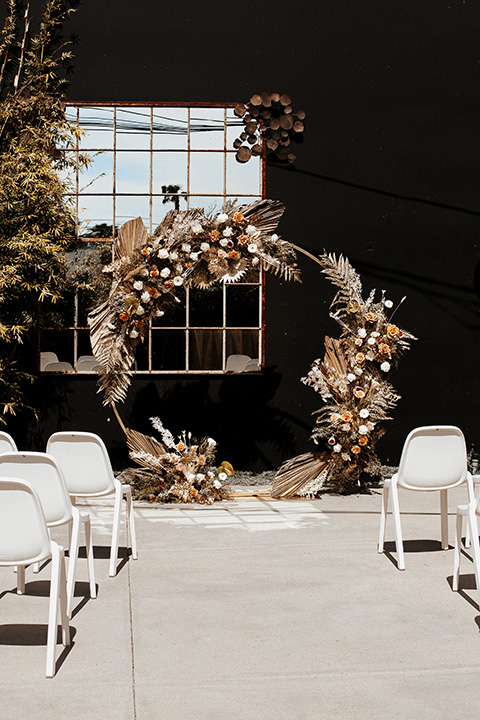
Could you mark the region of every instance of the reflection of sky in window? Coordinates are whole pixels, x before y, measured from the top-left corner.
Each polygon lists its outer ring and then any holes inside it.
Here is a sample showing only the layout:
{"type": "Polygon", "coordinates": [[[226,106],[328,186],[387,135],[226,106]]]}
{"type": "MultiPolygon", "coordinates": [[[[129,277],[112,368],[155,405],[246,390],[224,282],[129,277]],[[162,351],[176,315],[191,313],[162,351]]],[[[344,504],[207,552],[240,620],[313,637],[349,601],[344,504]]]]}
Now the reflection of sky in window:
{"type": "Polygon", "coordinates": [[[137,217],[141,217],[148,230],[149,229],[150,223],[150,204],[149,197],[127,196],[117,196],[116,199],[115,225],[118,227],[128,220],[137,217]]]}
{"type": "Polygon", "coordinates": [[[165,108],[154,108],[153,113],[153,149],[174,149],[187,150],[188,128],[188,108],[165,108]]]}
{"type": "Polygon", "coordinates": [[[150,153],[146,153],[126,151],[116,153],[116,192],[121,193],[148,193],[150,188],[150,153]]]}
{"type": "Polygon", "coordinates": [[[224,108],[202,108],[192,110],[190,119],[191,149],[208,149],[223,150],[224,146],[224,108]]]}
{"type": "Polygon", "coordinates": [[[252,156],[248,162],[242,164],[237,162],[234,153],[227,153],[227,193],[231,195],[257,193],[261,182],[261,165],[259,156],[252,156]]]}
{"type": "Polygon", "coordinates": [[[113,196],[94,196],[84,195],[78,197],[78,208],[80,231],[81,233],[87,231],[96,225],[104,223],[111,225],[113,216],[113,196]]]}
{"type": "Polygon", "coordinates": [[[117,148],[122,149],[150,149],[150,143],[151,109],[147,108],[136,107],[126,109],[117,107],[116,122],[117,148]]]}
{"type": "Polygon", "coordinates": [[[113,108],[79,107],[79,125],[87,132],[80,140],[80,146],[82,151],[88,148],[104,149],[113,147],[113,121],[114,113],[113,108]]]}
{"type": "Polygon", "coordinates": [[[107,152],[91,155],[92,163],[88,168],[79,174],[79,193],[113,193],[113,152],[107,152]]]}
{"type": "Polygon", "coordinates": [[[190,155],[190,193],[224,194],[224,152],[195,152],[190,155]]]}
{"type": "Polygon", "coordinates": [[[161,186],[176,185],[180,185],[180,192],[186,192],[187,188],[187,153],[183,152],[160,152],[153,155],[153,192],[157,193],[162,192],[161,186]]]}

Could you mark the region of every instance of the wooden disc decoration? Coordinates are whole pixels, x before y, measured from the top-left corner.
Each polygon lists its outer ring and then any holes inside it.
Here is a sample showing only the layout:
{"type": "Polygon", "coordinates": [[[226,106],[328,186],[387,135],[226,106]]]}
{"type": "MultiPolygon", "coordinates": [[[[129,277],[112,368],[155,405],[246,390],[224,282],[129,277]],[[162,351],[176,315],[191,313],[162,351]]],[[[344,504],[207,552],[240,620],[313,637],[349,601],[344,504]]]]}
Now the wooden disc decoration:
{"type": "Polygon", "coordinates": [[[244,126],[244,130],[234,142],[233,147],[237,150],[236,159],[239,163],[245,163],[253,156],[261,155],[264,147],[269,151],[267,157],[274,161],[292,164],[295,160],[295,155],[285,149],[293,142],[301,142],[304,129],[305,112],[302,110],[294,111],[291,97],[286,94],[264,92],[252,95],[248,103],[239,103],[234,110],[234,114],[242,119],[244,126]]]}

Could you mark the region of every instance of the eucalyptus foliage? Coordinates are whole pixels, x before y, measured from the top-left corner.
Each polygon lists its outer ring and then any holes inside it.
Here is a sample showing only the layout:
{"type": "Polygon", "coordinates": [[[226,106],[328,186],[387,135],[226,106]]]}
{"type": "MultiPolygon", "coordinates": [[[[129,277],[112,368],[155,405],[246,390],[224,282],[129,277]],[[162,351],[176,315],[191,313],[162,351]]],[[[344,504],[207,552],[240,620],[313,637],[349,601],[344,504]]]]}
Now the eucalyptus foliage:
{"type": "MultiPolygon", "coordinates": [[[[68,169],[73,164],[66,149],[75,147],[77,130],[66,121],[63,103],[65,78],[72,57],[69,47],[74,38],[66,39],[62,34],[62,26],[79,4],[78,0],[46,0],[34,31],[28,5],[17,0],[6,0],[7,15],[0,41],[0,382],[0,413],[14,413],[23,404],[24,382],[29,377],[22,362],[21,345],[31,343],[34,331],[41,322],[49,323],[69,283],[64,254],[75,236],[75,218],[73,206],[66,193],[69,189],[68,169]]],[[[86,164],[89,158],[81,158],[81,163],[86,164]]]]}

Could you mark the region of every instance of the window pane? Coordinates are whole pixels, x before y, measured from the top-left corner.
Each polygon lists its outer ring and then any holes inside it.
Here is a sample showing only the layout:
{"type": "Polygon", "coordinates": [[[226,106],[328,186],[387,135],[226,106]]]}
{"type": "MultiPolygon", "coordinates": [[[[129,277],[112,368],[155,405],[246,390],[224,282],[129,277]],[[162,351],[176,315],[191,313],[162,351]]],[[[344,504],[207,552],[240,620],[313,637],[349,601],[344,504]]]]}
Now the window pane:
{"type": "Polygon", "coordinates": [[[185,370],[186,366],[185,337],[185,330],[166,330],[162,331],[156,330],[152,330],[152,370],[185,370]]]}
{"type": "Polygon", "coordinates": [[[221,212],[223,208],[224,204],[223,197],[199,196],[189,197],[189,202],[190,208],[203,208],[207,214],[217,214],[221,212]]]}
{"type": "Polygon", "coordinates": [[[79,124],[86,132],[80,140],[80,146],[82,151],[89,149],[113,148],[113,122],[114,112],[113,108],[85,107],[79,107],[79,124]]]}
{"type": "Polygon", "coordinates": [[[156,152],[153,156],[153,192],[158,193],[166,192],[173,193],[186,192],[187,188],[187,153],[181,152],[156,152]],[[167,190],[163,190],[162,187],[167,187],[167,190]]]}
{"type": "Polygon", "coordinates": [[[222,330],[217,330],[209,329],[207,330],[191,330],[189,334],[189,369],[194,370],[222,370],[222,330]]]}
{"type": "Polygon", "coordinates": [[[161,317],[152,319],[152,326],[156,328],[171,327],[186,327],[185,290],[182,286],[181,288],[176,289],[176,295],[181,302],[172,304],[165,310],[165,314],[161,317]]]}
{"type": "Polygon", "coordinates": [[[133,371],[145,371],[149,370],[148,350],[149,346],[149,342],[148,337],[144,341],[138,343],[135,349],[135,359],[133,367],[133,371]]]}
{"type": "Polygon", "coordinates": [[[213,194],[224,194],[224,156],[223,152],[213,152],[209,153],[199,151],[190,154],[190,193],[213,194]]]}
{"type": "Polygon", "coordinates": [[[226,347],[227,357],[234,354],[240,354],[247,355],[253,359],[258,359],[259,355],[258,331],[254,330],[228,330],[227,332],[226,347]]]}
{"type": "Polygon", "coordinates": [[[259,156],[252,156],[248,162],[244,163],[238,163],[234,153],[227,153],[227,193],[230,195],[253,194],[258,194],[260,185],[260,176],[261,162],[259,156]]]}
{"type": "Polygon", "coordinates": [[[99,226],[104,225],[111,226],[113,223],[113,196],[92,196],[84,195],[78,197],[78,203],[79,235],[81,236],[89,234],[96,231],[99,226]]]}
{"type": "Polygon", "coordinates": [[[126,221],[140,217],[141,217],[146,227],[150,232],[150,210],[149,208],[150,200],[148,196],[144,197],[132,196],[117,196],[116,201],[115,224],[116,228],[122,226],[126,221]]]}
{"type": "Polygon", "coordinates": [[[259,327],[259,299],[260,295],[259,288],[255,286],[230,285],[226,287],[226,325],[230,327],[259,327]]]}
{"type": "Polygon", "coordinates": [[[91,162],[90,166],[79,174],[78,182],[79,188],[79,193],[113,193],[113,152],[102,152],[91,155],[91,162]]]}
{"type": "Polygon", "coordinates": [[[237,117],[234,113],[232,108],[227,108],[227,140],[226,149],[230,151],[233,147],[233,143],[235,139],[237,139],[244,130],[244,124],[241,118],[237,117]]]}
{"type": "Polygon", "coordinates": [[[154,108],[153,113],[153,145],[154,149],[187,149],[188,131],[188,112],[187,108],[154,108]]]}
{"type": "Polygon", "coordinates": [[[116,121],[116,145],[117,149],[150,149],[150,143],[151,108],[146,107],[137,107],[134,106],[126,108],[117,108],[116,121]]]}
{"type": "Polygon", "coordinates": [[[175,209],[182,211],[187,210],[187,197],[183,194],[179,193],[177,194],[162,196],[157,196],[153,197],[153,209],[152,230],[154,231],[166,215],[168,211],[175,209]]]}
{"type": "Polygon", "coordinates": [[[207,149],[224,150],[224,108],[195,108],[191,110],[190,125],[191,142],[190,145],[192,149],[207,149]]]}
{"type": "Polygon", "coordinates": [[[195,288],[191,289],[189,294],[190,322],[191,327],[223,327],[223,287],[216,285],[207,290],[195,288]]]}
{"type": "Polygon", "coordinates": [[[140,153],[123,151],[117,153],[116,160],[116,193],[139,193],[148,194],[150,191],[150,153],[140,153]]]}
{"type": "MultiPolygon", "coordinates": [[[[87,316],[89,312],[103,302],[108,296],[111,284],[111,275],[102,272],[103,267],[112,261],[112,249],[111,242],[100,242],[92,240],[77,243],[76,283],[79,287],[78,298],[78,313],[77,324],[82,327],[87,327],[87,316]]],[[[112,232],[112,226],[103,225],[97,232],[112,232]]],[[[82,354],[86,354],[82,349],[82,354]]]]}
{"type": "Polygon", "coordinates": [[[49,357],[43,359],[53,362],[66,362],[70,364],[73,371],[74,353],[73,354],[74,345],[74,334],[72,330],[45,330],[41,332],[40,343],[40,349],[41,353],[54,353],[55,357],[49,357]]]}

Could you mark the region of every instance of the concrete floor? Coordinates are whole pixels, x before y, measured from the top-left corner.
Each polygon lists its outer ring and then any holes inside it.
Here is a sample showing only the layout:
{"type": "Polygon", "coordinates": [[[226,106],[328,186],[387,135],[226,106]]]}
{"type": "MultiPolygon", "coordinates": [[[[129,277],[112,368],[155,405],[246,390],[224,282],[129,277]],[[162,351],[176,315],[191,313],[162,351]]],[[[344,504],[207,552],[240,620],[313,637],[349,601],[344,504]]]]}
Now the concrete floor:
{"type": "MultiPolygon", "coordinates": [[[[27,570],[27,596],[15,595],[13,571],[0,568],[0,636],[2,717],[48,719],[64,717],[127,720],[319,720],[450,719],[477,720],[480,713],[480,619],[471,561],[463,556],[461,593],[450,591],[453,552],[439,550],[439,499],[437,493],[401,493],[407,571],[398,572],[391,556],[376,552],[380,502],[379,491],[369,496],[327,496],[319,500],[278,501],[245,498],[212,506],[136,506],[139,561],[120,559],[117,578],[108,578],[108,541],[112,509],[106,502],[90,506],[95,538],[98,599],[89,600],[85,560],[79,562],[72,628],[73,644],[67,652],[58,648],[57,677],[44,678],[49,566],[36,576],[27,570]]],[[[462,489],[450,493],[449,512],[465,499],[462,489]]],[[[393,539],[393,524],[389,521],[386,538],[393,539]]],[[[450,542],[455,524],[450,516],[450,542]]]]}

